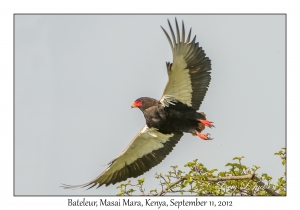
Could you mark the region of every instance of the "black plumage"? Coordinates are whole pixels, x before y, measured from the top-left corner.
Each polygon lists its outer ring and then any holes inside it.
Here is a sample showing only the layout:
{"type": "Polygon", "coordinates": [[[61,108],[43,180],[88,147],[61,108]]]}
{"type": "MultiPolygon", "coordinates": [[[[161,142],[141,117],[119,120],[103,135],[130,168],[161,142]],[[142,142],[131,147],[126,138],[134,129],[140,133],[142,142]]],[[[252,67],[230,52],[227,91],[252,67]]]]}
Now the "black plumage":
{"type": "Polygon", "coordinates": [[[137,107],[143,112],[146,121],[146,125],[150,128],[157,128],[159,132],[166,134],[170,134],[174,132],[182,132],[193,133],[200,132],[203,130],[199,126],[199,120],[204,120],[206,119],[204,115],[200,113],[196,112],[194,108],[188,106],[178,101],[177,103],[171,104],[167,107],[162,105],[162,103],[155,99],[146,97],[141,97],[135,101],[141,102],[142,105],[137,107]]]}

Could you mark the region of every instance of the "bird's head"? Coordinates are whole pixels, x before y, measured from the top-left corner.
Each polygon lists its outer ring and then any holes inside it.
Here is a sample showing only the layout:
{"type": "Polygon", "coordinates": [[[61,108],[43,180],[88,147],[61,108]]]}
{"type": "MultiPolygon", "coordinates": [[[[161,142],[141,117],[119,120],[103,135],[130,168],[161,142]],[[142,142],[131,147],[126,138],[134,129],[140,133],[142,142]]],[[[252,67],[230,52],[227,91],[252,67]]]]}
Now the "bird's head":
{"type": "Polygon", "coordinates": [[[132,103],[131,107],[134,108],[138,108],[142,111],[146,110],[147,109],[152,106],[155,106],[159,104],[159,101],[156,100],[152,98],[146,97],[142,97],[137,99],[132,103]]]}

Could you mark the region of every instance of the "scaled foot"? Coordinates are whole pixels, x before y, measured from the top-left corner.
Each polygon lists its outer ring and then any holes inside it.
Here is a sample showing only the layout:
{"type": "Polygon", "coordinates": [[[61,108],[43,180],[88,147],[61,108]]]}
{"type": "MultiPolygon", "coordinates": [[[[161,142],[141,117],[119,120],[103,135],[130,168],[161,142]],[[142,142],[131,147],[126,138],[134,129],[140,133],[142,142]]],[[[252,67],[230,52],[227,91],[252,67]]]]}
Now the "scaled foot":
{"type": "Polygon", "coordinates": [[[211,138],[209,133],[205,134],[201,134],[203,133],[196,132],[197,136],[198,136],[203,140],[211,140],[214,138],[211,138]]]}
{"type": "Polygon", "coordinates": [[[201,120],[199,121],[205,125],[206,126],[211,128],[214,127],[216,127],[212,124],[213,122],[206,120],[201,120]]]}

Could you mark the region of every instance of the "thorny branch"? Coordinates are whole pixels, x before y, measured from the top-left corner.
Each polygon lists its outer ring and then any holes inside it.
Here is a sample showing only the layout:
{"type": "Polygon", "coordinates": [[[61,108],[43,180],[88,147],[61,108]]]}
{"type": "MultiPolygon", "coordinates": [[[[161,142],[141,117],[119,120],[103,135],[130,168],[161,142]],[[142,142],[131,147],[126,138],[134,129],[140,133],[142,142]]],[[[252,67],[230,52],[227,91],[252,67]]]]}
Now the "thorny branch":
{"type": "Polygon", "coordinates": [[[277,193],[273,190],[271,189],[267,186],[258,178],[253,174],[252,180],[256,181],[258,183],[256,184],[263,188],[266,192],[273,196],[281,196],[281,195],[277,193]]]}

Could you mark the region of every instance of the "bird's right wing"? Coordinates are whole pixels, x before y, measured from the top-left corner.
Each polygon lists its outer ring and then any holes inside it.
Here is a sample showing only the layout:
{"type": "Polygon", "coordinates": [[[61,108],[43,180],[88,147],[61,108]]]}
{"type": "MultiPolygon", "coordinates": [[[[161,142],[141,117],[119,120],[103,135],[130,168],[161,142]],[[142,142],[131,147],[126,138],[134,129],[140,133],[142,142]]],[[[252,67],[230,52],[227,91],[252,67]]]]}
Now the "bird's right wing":
{"type": "Polygon", "coordinates": [[[160,101],[165,106],[169,106],[169,104],[173,104],[179,101],[188,106],[198,110],[206,94],[209,85],[211,80],[210,72],[211,70],[211,61],[206,55],[202,47],[199,47],[199,43],[195,41],[196,35],[190,43],[191,29],[189,32],[187,39],[185,39],[185,29],[182,21],[182,34],[180,39],[180,33],[177,21],[175,18],[176,28],[176,37],[168,19],[168,23],[171,32],[172,42],[170,37],[164,28],[162,28],[168,40],[172,50],[173,58],[173,63],[167,62],[167,70],[169,79],[164,91],[163,95],[160,101]]]}
{"type": "Polygon", "coordinates": [[[182,132],[178,132],[170,134],[164,134],[160,132],[155,128],[148,128],[146,125],[136,136],[122,153],[116,158],[109,163],[110,165],[103,173],[93,180],[85,184],[72,186],[73,185],[64,185],[63,187],[67,189],[77,188],[84,187],[90,187],[88,189],[98,185],[97,188],[103,185],[109,186],[108,185],[117,183],[125,180],[131,177],[137,177],[143,174],[153,167],[157,165],[171,152],[182,136],[183,134],[182,132]]]}

